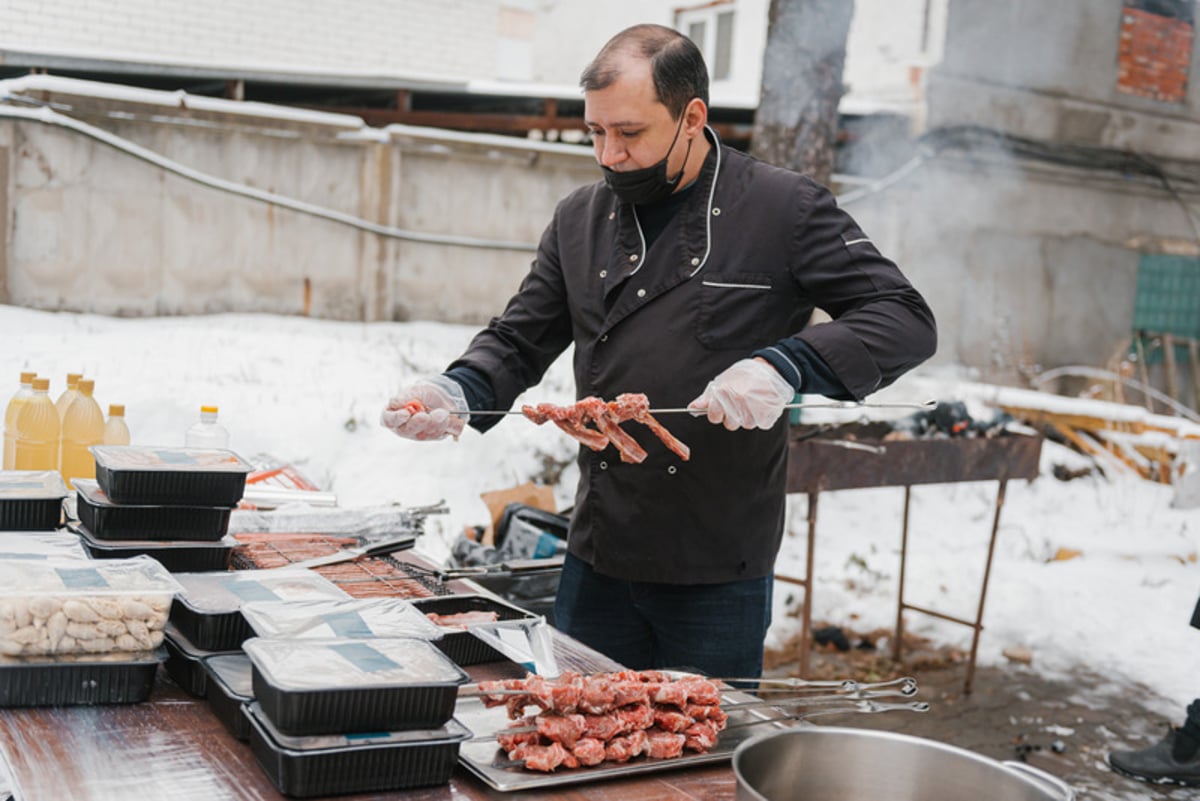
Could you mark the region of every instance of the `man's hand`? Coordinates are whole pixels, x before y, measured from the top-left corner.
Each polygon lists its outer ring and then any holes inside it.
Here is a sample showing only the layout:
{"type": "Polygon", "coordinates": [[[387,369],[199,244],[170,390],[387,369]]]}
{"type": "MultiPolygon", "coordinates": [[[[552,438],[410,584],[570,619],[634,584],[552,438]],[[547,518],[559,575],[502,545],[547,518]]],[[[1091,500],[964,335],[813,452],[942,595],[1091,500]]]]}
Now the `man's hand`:
{"type": "Polygon", "coordinates": [[[461,386],[451,379],[441,375],[419,379],[404,389],[390,400],[381,415],[381,424],[401,437],[417,440],[436,440],[451,436],[456,440],[461,433],[469,416],[469,408],[461,386]]]}
{"type": "Polygon", "coordinates": [[[769,429],[777,422],[785,407],[795,396],[795,390],[768,361],[758,358],[748,358],[735,363],[710,381],[703,393],[689,404],[688,408],[698,414],[705,414],[710,422],[723,425],[729,430],[756,428],[769,429]]]}

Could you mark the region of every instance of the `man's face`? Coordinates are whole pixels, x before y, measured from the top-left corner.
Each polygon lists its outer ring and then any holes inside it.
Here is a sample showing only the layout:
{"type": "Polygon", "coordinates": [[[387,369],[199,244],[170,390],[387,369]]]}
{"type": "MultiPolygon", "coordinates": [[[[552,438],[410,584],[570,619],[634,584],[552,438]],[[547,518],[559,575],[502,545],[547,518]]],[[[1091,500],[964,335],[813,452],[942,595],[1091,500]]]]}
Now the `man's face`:
{"type": "Polygon", "coordinates": [[[681,169],[685,156],[686,147],[670,148],[676,136],[679,120],[673,120],[667,108],[657,99],[648,61],[626,56],[620,64],[620,76],[607,88],[585,92],[585,123],[592,136],[595,155],[600,165],[622,172],[651,166],[662,160],[670,150],[667,174],[673,175],[681,169]]]}

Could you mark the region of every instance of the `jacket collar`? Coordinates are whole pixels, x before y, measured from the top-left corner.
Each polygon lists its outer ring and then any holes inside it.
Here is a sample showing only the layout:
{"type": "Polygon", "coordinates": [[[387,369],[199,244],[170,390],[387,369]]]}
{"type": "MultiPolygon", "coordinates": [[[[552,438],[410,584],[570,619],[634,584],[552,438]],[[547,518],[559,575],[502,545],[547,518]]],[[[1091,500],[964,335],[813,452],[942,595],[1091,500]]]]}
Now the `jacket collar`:
{"type": "MultiPolygon", "coordinates": [[[[711,225],[715,192],[723,157],[719,135],[709,126],[705,126],[704,133],[712,146],[697,177],[689,199],[679,213],[684,221],[681,252],[682,261],[679,269],[683,278],[690,278],[704,268],[711,251],[711,225]]],[[[633,205],[620,202],[613,196],[612,214],[619,220],[618,249],[621,254],[637,255],[631,275],[639,271],[646,260],[647,245],[633,205]]]]}

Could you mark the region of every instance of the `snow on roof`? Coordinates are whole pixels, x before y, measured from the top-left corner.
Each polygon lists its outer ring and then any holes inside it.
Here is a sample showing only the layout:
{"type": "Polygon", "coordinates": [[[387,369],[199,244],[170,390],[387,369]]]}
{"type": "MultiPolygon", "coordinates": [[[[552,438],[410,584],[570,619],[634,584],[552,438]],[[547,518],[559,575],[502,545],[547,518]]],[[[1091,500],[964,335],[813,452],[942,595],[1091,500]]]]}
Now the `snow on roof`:
{"type": "Polygon", "coordinates": [[[366,124],[358,116],[315,111],[249,101],[240,101],[189,94],[182,91],[161,91],[115,84],[44,75],[29,75],[0,82],[0,101],[8,95],[21,95],[41,91],[70,95],[92,97],[162,106],[296,121],[357,130],[366,124]]]}

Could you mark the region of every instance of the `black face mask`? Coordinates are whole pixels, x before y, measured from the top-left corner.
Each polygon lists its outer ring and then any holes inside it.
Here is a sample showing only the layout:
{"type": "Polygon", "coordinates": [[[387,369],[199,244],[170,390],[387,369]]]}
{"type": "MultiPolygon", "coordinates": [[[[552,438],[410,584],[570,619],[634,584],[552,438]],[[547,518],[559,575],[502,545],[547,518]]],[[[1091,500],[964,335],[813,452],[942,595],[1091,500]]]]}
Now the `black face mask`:
{"type": "Polygon", "coordinates": [[[667,175],[669,157],[678,138],[683,122],[682,114],[675,136],[664,158],[659,162],[651,166],[629,171],[617,171],[601,165],[606,184],[622,202],[636,205],[654,203],[667,197],[675,191],[682,177],[690,152],[692,140],[688,139],[688,148],[683,165],[673,179],[667,175]]]}

